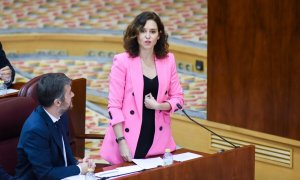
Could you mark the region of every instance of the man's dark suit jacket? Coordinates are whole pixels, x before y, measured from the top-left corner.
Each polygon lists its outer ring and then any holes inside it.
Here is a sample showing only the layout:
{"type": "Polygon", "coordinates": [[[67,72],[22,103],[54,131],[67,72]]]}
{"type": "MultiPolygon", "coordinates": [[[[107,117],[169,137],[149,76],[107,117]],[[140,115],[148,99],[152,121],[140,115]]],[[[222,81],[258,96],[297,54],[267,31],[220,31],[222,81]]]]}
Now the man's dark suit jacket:
{"type": "Polygon", "coordinates": [[[9,66],[12,71],[12,74],[11,81],[7,83],[6,84],[9,88],[14,80],[15,75],[15,71],[14,69],[7,58],[2,46],[1,41],[0,44],[0,69],[6,66],[9,66]]]}
{"type": "Polygon", "coordinates": [[[70,176],[77,175],[81,172],[78,166],[76,166],[77,162],[73,155],[71,151],[69,142],[66,137],[67,119],[66,113],[60,118],[59,123],[63,123],[64,129],[63,136],[64,134],[64,142],[65,146],[68,165],[69,166],[65,167],[62,145],[61,135],[55,126],[55,125],[42,106],[38,106],[27,119],[23,126],[19,141],[17,148],[18,158],[18,164],[16,168],[16,178],[19,179],[29,180],[40,179],[46,180],[47,179],[61,179],[70,176]]]}

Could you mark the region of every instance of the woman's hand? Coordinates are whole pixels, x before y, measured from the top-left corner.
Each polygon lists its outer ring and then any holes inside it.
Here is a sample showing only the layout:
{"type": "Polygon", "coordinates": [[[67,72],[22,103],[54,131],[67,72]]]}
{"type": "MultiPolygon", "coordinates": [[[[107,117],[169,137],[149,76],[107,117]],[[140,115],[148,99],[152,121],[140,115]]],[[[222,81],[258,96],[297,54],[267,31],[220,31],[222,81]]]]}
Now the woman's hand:
{"type": "Polygon", "coordinates": [[[130,150],[127,144],[126,139],[122,138],[124,137],[122,129],[123,129],[123,125],[122,123],[118,123],[113,126],[114,132],[117,138],[118,137],[123,137],[119,140],[118,141],[120,155],[123,159],[125,161],[131,162],[132,160],[132,159],[131,155],[130,150]]]}
{"type": "Polygon", "coordinates": [[[145,99],[144,103],[146,108],[151,109],[158,109],[158,105],[159,105],[158,103],[154,98],[150,92],[149,95],[148,93],[145,97],[145,99]]]}
{"type": "Polygon", "coordinates": [[[125,139],[124,139],[120,141],[119,142],[119,148],[120,154],[124,161],[126,161],[131,162],[132,160],[131,154],[128,146],[125,139]]]}
{"type": "Polygon", "coordinates": [[[12,70],[8,67],[10,66],[6,66],[1,69],[0,70],[0,77],[3,81],[8,82],[11,80],[12,72],[12,70]]]}

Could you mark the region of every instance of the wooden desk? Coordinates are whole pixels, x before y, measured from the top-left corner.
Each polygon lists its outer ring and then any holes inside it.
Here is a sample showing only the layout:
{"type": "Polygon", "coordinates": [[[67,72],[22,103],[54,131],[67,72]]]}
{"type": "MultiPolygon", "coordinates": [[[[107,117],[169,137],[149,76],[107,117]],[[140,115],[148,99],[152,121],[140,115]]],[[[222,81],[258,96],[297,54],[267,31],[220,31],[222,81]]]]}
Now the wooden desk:
{"type": "MultiPolygon", "coordinates": [[[[95,172],[100,172],[114,169],[119,167],[123,167],[133,165],[135,165],[135,163],[131,162],[124,162],[124,163],[116,165],[110,165],[96,164],[96,167],[95,172]]],[[[182,148],[177,150],[171,153],[174,154],[178,154],[186,152],[190,152],[201,155],[204,157],[211,156],[211,154],[204,153],[200,152],[197,152],[195,151],[182,148]]],[[[162,159],[162,155],[160,156],[154,156],[157,157],[161,157],[162,159]]],[[[174,162],[175,164],[180,162],[174,162]]]]}
{"type": "MultiPolygon", "coordinates": [[[[254,146],[247,146],[215,154],[207,154],[184,149],[177,150],[175,154],[186,152],[191,152],[199,154],[203,156],[203,157],[183,162],[176,162],[169,166],[156,168],[118,178],[122,180],[151,180],[155,179],[166,180],[170,179],[175,180],[182,180],[189,179],[187,180],[199,179],[220,180],[218,179],[226,180],[237,179],[250,180],[254,180],[254,164],[255,158],[254,154],[255,150],[254,146]]],[[[124,166],[133,165],[133,163],[123,163],[119,165],[115,165],[107,167],[100,168],[96,167],[96,172],[99,172],[113,169],[124,166]]]]}
{"type": "Polygon", "coordinates": [[[10,97],[14,97],[18,96],[18,90],[17,92],[9,93],[8,93],[4,95],[0,95],[0,99],[9,98],[10,97]]]}
{"type": "MultiPolygon", "coordinates": [[[[9,88],[14,89],[20,90],[19,89],[26,83],[21,82],[16,82],[18,83],[14,83],[12,86],[12,87],[9,88]]],[[[18,92],[13,92],[15,93],[4,94],[6,95],[0,95],[0,99],[5,98],[11,97],[15,97],[18,96],[18,92]]]]}

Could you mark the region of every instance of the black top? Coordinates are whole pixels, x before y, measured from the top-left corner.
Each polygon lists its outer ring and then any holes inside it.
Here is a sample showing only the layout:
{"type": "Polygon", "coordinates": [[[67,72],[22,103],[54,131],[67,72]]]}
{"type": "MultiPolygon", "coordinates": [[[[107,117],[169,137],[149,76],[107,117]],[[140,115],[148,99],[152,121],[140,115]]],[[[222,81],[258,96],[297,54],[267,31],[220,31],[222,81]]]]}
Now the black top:
{"type": "Polygon", "coordinates": [[[151,109],[147,109],[144,104],[144,99],[147,94],[151,93],[154,98],[157,99],[158,89],[159,83],[158,85],[158,80],[157,75],[155,78],[151,79],[143,75],[144,79],[144,83],[143,102],[143,107],[142,124],[140,133],[136,150],[134,157],[135,158],[145,158],[153,142],[155,130],[155,110],[151,109]]]}

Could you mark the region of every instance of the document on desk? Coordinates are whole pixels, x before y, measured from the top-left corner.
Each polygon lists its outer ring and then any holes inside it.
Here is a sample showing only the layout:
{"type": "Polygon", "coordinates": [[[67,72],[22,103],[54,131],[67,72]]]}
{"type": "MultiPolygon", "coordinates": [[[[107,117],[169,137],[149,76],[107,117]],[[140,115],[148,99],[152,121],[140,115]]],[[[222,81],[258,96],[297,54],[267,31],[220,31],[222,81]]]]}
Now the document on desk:
{"type": "Polygon", "coordinates": [[[1,89],[0,92],[1,97],[2,95],[6,95],[12,93],[18,92],[20,90],[12,89],[4,89],[6,90],[1,89]]]}
{"type": "Polygon", "coordinates": [[[203,156],[201,155],[189,152],[185,152],[187,153],[184,153],[173,155],[173,160],[176,161],[182,162],[185,161],[201,157],[203,156]]]}
{"type": "Polygon", "coordinates": [[[132,159],[133,162],[143,169],[150,169],[155,168],[161,166],[163,166],[163,159],[159,157],[157,157],[155,158],[139,159],[132,159]]]}
{"type": "Polygon", "coordinates": [[[138,172],[143,170],[143,169],[136,165],[131,165],[133,166],[129,166],[121,167],[111,170],[101,172],[97,173],[95,173],[95,176],[99,178],[109,178],[118,177],[122,175],[132,174],[133,173],[138,172]]]}

